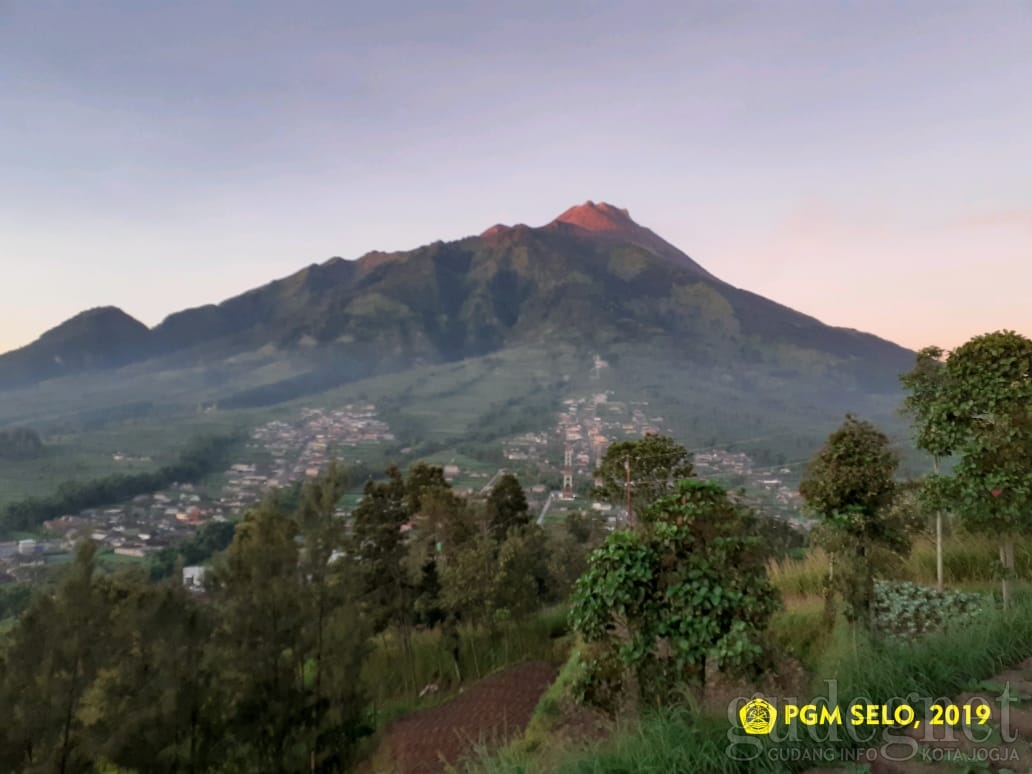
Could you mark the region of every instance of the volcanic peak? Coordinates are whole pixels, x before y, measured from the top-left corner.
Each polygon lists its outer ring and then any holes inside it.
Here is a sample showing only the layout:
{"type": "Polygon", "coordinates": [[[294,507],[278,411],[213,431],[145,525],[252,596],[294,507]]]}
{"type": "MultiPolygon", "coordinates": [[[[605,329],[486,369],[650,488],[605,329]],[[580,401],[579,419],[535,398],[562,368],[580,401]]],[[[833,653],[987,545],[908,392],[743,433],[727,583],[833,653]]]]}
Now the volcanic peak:
{"type": "Polygon", "coordinates": [[[596,203],[589,200],[583,204],[571,207],[556,218],[552,223],[564,223],[576,226],[584,230],[609,232],[632,231],[640,228],[631,218],[627,209],[619,208],[605,202],[596,203]]]}
{"type": "MultiPolygon", "coordinates": [[[[610,235],[631,234],[642,230],[640,226],[632,220],[627,209],[619,208],[605,202],[596,203],[589,200],[583,204],[570,207],[547,225],[546,228],[574,227],[579,230],[599,233],[603,232],[610,235]]],[[[530,228],[523,224],[509,226],[499,223],[485,230],[480,236],[487,238],[500,236],[516,231],[526,230],[530,228]]]]}

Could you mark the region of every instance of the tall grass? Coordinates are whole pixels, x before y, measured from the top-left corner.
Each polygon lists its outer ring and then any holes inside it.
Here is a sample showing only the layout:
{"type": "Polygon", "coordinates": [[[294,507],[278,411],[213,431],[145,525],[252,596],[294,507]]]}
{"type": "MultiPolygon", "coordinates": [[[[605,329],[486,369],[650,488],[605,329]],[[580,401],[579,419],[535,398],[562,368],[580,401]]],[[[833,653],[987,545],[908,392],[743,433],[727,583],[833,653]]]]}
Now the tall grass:
{"type": "Polygon", "coordinates": [[[1026,592],[1017,597],[1011,610],[988,609],[974,619],[916,639],[889,639],[873,641],[858,633],[854,636],[841,628],[821,667],[823,678],[837,680],[839,694],[845,697],[865,697],[873,703],[883,703],[893,697],[903,697],[912,692],[933,698],[953,695],[970,687],[971,682],[985,678],[1032,655],[1032,596],[1026,592]]]}
{"type": "Polygon", "coordinates": [[[773,559],[768,562],[768,576],[774,586],[786,597],[818,595],[823,594],[824,579],[830,567],[830,556],[820,548],[810,548],[802,558],[793,558],[773,559]]]}
{"type": "Polygon", "coordinates": [[[510,748],[493,757],[484,755],[467,766],[467,771],[489,774],[629,774],[640,772],[682,772],[694,774],[746,774],[750,772],[778,772],[783,770],[779,765],[761,757],[751,761],[735,761],[727,755],[727,726],[714,719],[695,717],[686,710],[667,710],[653,714],[638,724],[627,724],[608,741],[588,750],[569,749],[549,752],[548,756],[534,756],[516,748],[510,748]]]}
{"type": "Polygon", "coordinates": [[[566,607],[557,607],[543,611],[523,622],[490,631],[480,627],[462,626],[459,631],[459,656],[457,665],[452,652],[452,645],[439,629],[414,631],[407,645],[396,630],[377,637],[363,670],[363,682],[372,689],[374,707],[381,720],[414,708],[438,701],[463,682],[474,680],[515,662],[531,660],[541,660],[559,664],[565,659],[570,647],[566,607]],[[418,695],[428,688],[423,698],[418,695]]]}
{"type": "MultiPolygon", "coordinates": [[[[950,586],[989,583],[995,579],[999,562],[999,542],[991,537],[960,534],[954,534],[944,539],[944,584],[950,586]]],[[[820,548],[810,548],[802,558],[786,558],[768,562],[768,574],[773,584],[787,597],[823,594],[822,583],[830,565],[829,556],[820,548]]],[[[898,579],[923,584],[934,584],[936,580],[936,552],[934,540],[922,536],[914,541],[910,554],[897,570],[898,579]]],[[[1015,570],[1019,578],[1032,580],[1032,537],[1023,537],[1015,540],[1015,570]]]]}
{"type": "Polygon", "coordinates": [[[810,598],[793,600],[782,609],[775,612],[771,619],[768,630],[768,642],[774,646],[777,653],[793,658],[799,661],[808,672],[814,672],[819,664],[832,633],[825,621],[823,598],[810,597],[810,598]]]}
{"type": "MultiPolygon", "coordinates": [[[[992,582],[999,562],[999,541],[992,537],[969,535],[954,535],[944,540],[944,581],[947,585],[980,582],[992,582]]],[[[915,542],[906,564],[906,572],[910,581],[933,584],[936,580],[936,557],[934,539],[922,538],[915,542]]],[[[1025,537],[1014,540],[1015,570],[1019,578],[1026,579],[1032,578],[1032,537],[1025,537]]]]}

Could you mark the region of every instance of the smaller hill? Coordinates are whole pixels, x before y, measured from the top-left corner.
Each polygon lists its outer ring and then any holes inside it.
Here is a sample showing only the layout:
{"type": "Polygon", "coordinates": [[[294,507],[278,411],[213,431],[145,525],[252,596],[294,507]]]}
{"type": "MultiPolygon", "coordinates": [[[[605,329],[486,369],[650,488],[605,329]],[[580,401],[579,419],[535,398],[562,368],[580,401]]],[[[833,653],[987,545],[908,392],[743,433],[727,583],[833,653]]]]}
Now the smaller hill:
{"type": "Polygon", "coordinates": [[[115,367],[131,362],[141,356],[147,349],[151,333],[145,325],[118,308],[109,306],[90,309],[75,316],[45,333],[33,343],[0,356],[0,388],[9,388],[91,370],[115,367]]]}

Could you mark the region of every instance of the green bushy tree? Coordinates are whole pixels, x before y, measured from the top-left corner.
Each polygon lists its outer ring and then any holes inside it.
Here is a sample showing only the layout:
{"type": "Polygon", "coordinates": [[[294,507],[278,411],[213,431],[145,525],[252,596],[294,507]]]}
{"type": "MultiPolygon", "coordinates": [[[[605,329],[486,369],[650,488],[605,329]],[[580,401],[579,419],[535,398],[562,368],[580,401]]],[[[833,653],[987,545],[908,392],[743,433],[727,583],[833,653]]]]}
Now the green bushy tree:
{"type": "Polygon", "coordinates": [[[588,572],[577,582],[571,615],[573,626],[591,647],[592,657],[585,674],[587,682],[598,679],[612,683],[615,663],[627,672],[626,689],[647,701],[672,701],[681,690],[702,691],[709,659],[715,659],[720,669],[735,671],[757,667],[763,654],[762,634],[779,601],[766,575],[764,546],[750,536],[752,513],[731,499],[723,488],[714,482],[686,480],[672,493],[647,508],[637,529],[613,533],[590,557],[588,572]]]}
{"type": "Polygon", "coordinates": [[[690,455],[685,448],[669,437],[656,434],[650,434],[638,440],[618,442],[609,446],[595,475],[602,480],[596,492],[598,497],[618,507],[625,506],[628,469],[631,482],[631,508],[633,514],[641,512],[644,508],[658,499],[677,490],[679,482],[694,475],[690,455]]]}
{"type": "Polygon", "coordinates": [[[899,461],[886,436],[872,424],[849,415],[839,429],[830,435],[827,442],[810,463],[800,486],[800,492],[808,509],[822,520],[816,539],[832,554],[833,562],[828,591],[829,603],[834,594],[840,594],[846,602],[846,614],[849,619],[873,628],[875,579],[887,556],[904,555],[910,548],[905,526],[891,508],[897,489],[895,475],[899,461]]]}

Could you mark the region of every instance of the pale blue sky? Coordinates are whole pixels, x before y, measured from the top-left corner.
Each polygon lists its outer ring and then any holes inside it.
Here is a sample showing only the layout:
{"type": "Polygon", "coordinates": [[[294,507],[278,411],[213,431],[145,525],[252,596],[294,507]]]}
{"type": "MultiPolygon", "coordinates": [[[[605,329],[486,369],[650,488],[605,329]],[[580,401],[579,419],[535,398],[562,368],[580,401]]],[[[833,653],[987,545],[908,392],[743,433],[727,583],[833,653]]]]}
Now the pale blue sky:
{"type": "Polygon", "coordinates": [[[478,232],[498,221],[543,224],[574,203],[609,200],[687,252],[717,276],[835,324],[865,329],[909,346],[958,344],[978,333],[1003,327],[1032,331],[1032,1],[833,2],[381,2],[205,2],[0,0],[0,351],[23,344],[86,307],[113,304],[151,325],[177,309],[214,302],[336,254],[352,259],[372,249],[401,249],[478,232]]]}

